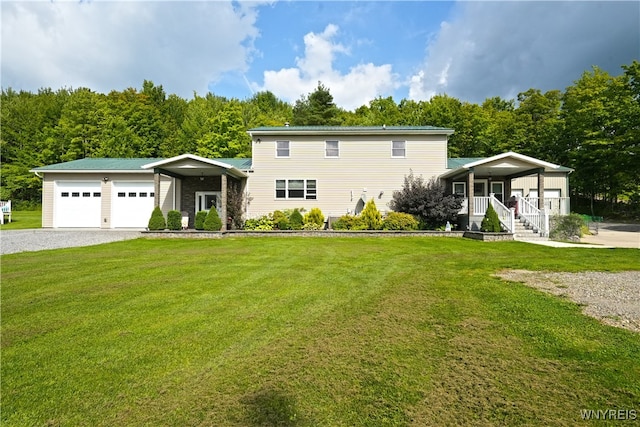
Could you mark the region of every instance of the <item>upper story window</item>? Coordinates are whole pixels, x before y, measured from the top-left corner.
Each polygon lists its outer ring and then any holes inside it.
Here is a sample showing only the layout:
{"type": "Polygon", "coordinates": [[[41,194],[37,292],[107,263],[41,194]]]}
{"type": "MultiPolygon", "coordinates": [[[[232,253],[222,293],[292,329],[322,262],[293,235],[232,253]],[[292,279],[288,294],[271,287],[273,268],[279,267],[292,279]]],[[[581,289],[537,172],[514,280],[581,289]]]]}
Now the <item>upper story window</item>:
{"type": "Polygon", "coordinates": [[[290,141],[276,141],[276,157],[289,157],[290,155],[290,141]]]}
{"type": "Polygon", "coordinates": [[[325,157],[339,157],[339,141],[335,140],[331,140],[333,141],[325,141],[325,157]]]}
{"type": "Polygon", "coordinates": [[[402,157],[402,158],[406,157],[406,141],[392,141],[392,157],[402,157]]]}

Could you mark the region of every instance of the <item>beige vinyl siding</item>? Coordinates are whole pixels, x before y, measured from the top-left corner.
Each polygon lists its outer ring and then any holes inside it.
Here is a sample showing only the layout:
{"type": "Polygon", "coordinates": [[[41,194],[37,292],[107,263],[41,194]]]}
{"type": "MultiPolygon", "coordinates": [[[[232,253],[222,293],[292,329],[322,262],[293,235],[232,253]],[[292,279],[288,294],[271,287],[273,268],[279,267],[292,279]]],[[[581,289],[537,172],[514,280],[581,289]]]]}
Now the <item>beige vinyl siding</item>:
{"type": "Polygon", "coordinates": [[[42,205],[42,228],[53,228],[54,196],[55,192],[54,185],[54,181],[51,176],[48,174],[44,176],[43,182],[42,205]]]}
{"type": "MultiPolygon", "coordinates": [[[[561,197],[569,197],[568,178],[567,176],[559,173],[552,173],[546,172],[544,180],[544,186],[546,190],[556,189],[561,191],[561,197]]],[[[511,187],[513,189],[519,189],[523,190],[523,196],[528,196],[531,189],[537,189],[538,181],[537,175],[532,175],[513,179],[511,187]]]]}
{"type": "Polygon", "coordinates": [[[247,183],[247,191],[252,199],[248,208],[247,217],[255,217],[280,209],[304,208],[308,210],[314,207],[320,208],[326,216],[343,215],[349,211],[353,212],[362,194],[366,194],[367,199],[373,198],[379,210],[388,212],[393,191],[401,189],[406,175],[413,171],[414,175],[422,175],[426,180],[446,171],[446,135],[433,135],[409,136],[390,133],[389,135],[328,137],[291,135],[287,138],[280,136],[269,137],[261,135],[261,142],[253,142],[253,170],[247,183]],[[317,200],[293,199],[275,199],[275,181],[279,179],[294,179],[317,180],[317,200]],[[290,140],[290,156],[286,158],[276,158],[275,140],[290,140]],[[340,157],[325,157],[325,140],[339,140],[340,157]],[[406,156],[402,158],[392,158],[392,141],[406,141],[406,156]]]}

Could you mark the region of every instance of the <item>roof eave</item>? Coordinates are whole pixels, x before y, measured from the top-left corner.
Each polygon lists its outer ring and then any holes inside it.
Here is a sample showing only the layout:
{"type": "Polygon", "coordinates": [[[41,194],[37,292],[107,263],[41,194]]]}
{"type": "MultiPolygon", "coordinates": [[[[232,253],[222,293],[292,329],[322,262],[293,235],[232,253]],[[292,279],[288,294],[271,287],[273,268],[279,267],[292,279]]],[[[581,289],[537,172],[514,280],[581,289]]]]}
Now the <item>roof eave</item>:
{"type": "Polygon", "coordinates": [[[385,129],[382,128],[378,129],[351,129],[345,130],[329,129],[323,130],[289,129],[268,129],[250,130],[246,132],[251,136],[280,135],[390,135],[388,134],[397,135],[404,134],[411,135],[452,135],[455,131],[451,129],[427,129],[417,130],[385,129]]]}

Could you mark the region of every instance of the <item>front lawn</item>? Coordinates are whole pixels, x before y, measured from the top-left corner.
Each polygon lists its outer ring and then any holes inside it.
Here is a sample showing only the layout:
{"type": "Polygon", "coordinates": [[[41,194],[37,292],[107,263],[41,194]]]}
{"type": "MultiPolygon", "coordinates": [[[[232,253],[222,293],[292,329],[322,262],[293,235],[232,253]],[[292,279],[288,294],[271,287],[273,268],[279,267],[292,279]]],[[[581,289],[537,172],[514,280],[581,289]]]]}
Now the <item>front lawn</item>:
{"type": "Polygon", "coordinates": [[[640,335],[610,327],[582,315],[577,305],[518,284],[501,281],[491,275],[503,268],[564,271],[640,269],[638,250],[558,249],[517,242],[490,243],[451,238],[271,238],[138,240],[88,247],[2,256],[1,421],[2,426],[242,426],[265,425],[302,426],[465,425],[573,425],[581,421],[581,410],[637,410],[640,419],[640,335]]]}
{"type": "Polygon", "coordinates": [[[12,221],[8,223],[8,218],[7,216],[5,224],[0,224],[0,230],[9,230],[24,229],[41,228],[42,224],[42,213],[39,209],[35,211],[12,211],[12,221]]]}

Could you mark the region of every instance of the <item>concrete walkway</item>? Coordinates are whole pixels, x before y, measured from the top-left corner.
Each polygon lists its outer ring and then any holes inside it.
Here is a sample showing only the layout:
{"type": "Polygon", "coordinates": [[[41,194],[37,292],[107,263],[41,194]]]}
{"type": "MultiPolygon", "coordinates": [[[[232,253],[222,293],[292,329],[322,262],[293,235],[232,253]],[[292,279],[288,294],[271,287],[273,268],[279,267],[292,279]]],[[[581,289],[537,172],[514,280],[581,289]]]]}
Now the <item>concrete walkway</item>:
{"type": "Polygon", "coordinates": [[[531,243],[554,247],[564,248],[569,247],[610,249],[611,248],[631,248],[640,249],[640,224],[604,223],[599,223],[597,234],[583,236],[579,244],[551,241],[527,241],[527,243],[531,243]]]}

